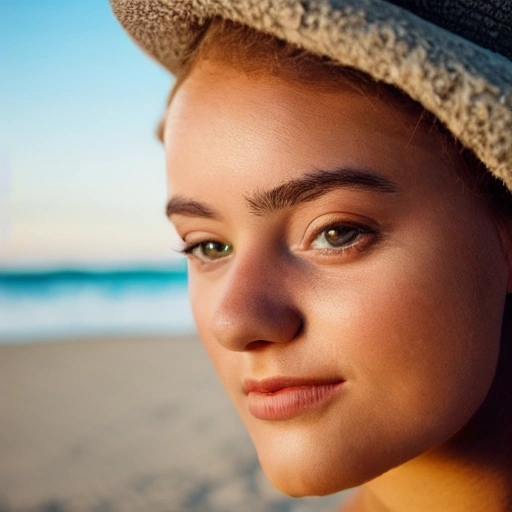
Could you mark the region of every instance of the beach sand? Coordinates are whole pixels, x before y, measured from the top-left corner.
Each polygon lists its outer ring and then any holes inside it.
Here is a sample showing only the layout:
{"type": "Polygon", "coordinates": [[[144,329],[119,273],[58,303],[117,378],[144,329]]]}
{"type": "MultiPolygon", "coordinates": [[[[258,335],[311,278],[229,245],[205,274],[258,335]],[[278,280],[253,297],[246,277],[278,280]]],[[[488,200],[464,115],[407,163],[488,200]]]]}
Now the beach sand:
{"type": "Polygon", "coordinates": [[[290,499],[271,487],[260,470],[253,447],[231,404],[225,395],[198,338],[141,338],[135,339],[98,339],[49,342],[20,345],[0,345],[0,512],[180,512],[184,511],[319,512],[336,510],[342,497],[290,499]]]}

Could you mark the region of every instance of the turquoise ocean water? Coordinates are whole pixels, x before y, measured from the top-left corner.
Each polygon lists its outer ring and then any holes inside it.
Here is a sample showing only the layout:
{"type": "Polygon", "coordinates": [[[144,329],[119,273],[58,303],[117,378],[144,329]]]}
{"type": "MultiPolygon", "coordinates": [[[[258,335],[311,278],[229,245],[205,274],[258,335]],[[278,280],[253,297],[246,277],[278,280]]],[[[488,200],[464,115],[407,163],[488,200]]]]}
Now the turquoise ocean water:
{"type": "Polygon", "coordinates": [[[187,295],[187,274],[183,267],[167,268],[136,268],[117,270],[83,270],[79,269],[0,271],[0,343],[17,343],[41,341],[72,337],[89,337],[109,335],[165,335],[194,333],[194,326],[187,295]]]}

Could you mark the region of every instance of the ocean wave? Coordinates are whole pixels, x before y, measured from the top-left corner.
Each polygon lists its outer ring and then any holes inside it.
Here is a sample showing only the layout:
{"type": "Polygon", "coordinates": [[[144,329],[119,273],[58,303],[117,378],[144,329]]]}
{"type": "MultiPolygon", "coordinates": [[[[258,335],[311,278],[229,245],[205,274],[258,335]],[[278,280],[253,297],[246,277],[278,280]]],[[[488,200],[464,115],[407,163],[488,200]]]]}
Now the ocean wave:
{"type": "Polygon", "coordinates": [[[66,270],[39,272],[0,272],[0,343],[16,343],[66,337],[82,337],[110,335],[160,335],[190,333],[195,331],[187,294],[187,275],[183,270],[165,270],[138,269],[97,272],[78,270],[66,270]]]}

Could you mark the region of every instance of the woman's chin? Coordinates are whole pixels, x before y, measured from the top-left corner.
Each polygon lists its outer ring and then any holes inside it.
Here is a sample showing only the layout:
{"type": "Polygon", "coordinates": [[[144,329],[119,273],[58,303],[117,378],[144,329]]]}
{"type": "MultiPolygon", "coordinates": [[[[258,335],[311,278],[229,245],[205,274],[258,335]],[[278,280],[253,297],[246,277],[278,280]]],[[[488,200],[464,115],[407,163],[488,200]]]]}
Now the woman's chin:
{"type": "Polygon", "coordinates": [[[324,471],[315,471],[304,463],[301,468],[297,467],[285,467],[281,466],[277,467],[273,464],[266,464],[262,463],[262,468],[266,476],[272,485],[289,496],[297,498],[315,496],[324,496],[354,487],[365,482],[362,481],[356,481],[352,478],[344,478],[340,475],[333,476],[324,471]]]}
{"type": "Polygon", "coordinates": [[[289,446],[288,449],[276,450],[257,450],[261,466],[268,480],[280,491],[292,497],[323,496],[342,491],[360,485],[377,476],[379,472],[376,467],[361,468],[356,465],[348,465],[332,460],[332,454],[311,453],[306,449],[295,452],[289,446]]]}
{"type": "Polygon", "coordinates": [[[261,467],[267,478],[274,486],[287,495],[295,497],[324,496],[360,486],[417,457],[429,447],[425,444],[413,442],[390,446],[392,443],[377,438],[366,441],[355,439],[349,444],[331,434],[328,428],[324,428],[322,433],[316,431],[309,433],[290,427],[271,432],[252,432],[253,441],[257,451],[261,467]]]}

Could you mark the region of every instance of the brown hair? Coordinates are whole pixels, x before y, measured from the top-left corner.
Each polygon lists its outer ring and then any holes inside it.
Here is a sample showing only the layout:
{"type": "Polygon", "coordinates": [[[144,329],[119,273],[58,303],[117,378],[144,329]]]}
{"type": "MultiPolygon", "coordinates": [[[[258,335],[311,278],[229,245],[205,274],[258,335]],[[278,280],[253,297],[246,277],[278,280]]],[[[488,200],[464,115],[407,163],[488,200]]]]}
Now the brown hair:
{"type": "MultiPolygon", "coordinates": [[[[469,189],[482,195],[488,202],[491,210],[501,221],[512,222],[512,194],[503,183],[492,175],[474,153],[463,146],[437,118],[418,103],[394,86],[378,82],[369,75],[359,70],[341,65],[329,58],[311,53],[297,46],[255,29],[221,18],[214,18],[208,23],[189,51],[177,74],[175,83],[169,95],[167,105],[169,106],[176,92],[199,60],[209,60],[221,62],[255,77],[268,73],[287,81],[311,87],[317,91],[328,92],[343,89],[354,91],[369,97],[376,97],[385,100],[416,119],[416,125],[438,137],[445,152],[453,161],[453,168],[469,189]]],[[[165,125],[165,116],[157,126],[157,136],[162,142],[165,125]]]]}

